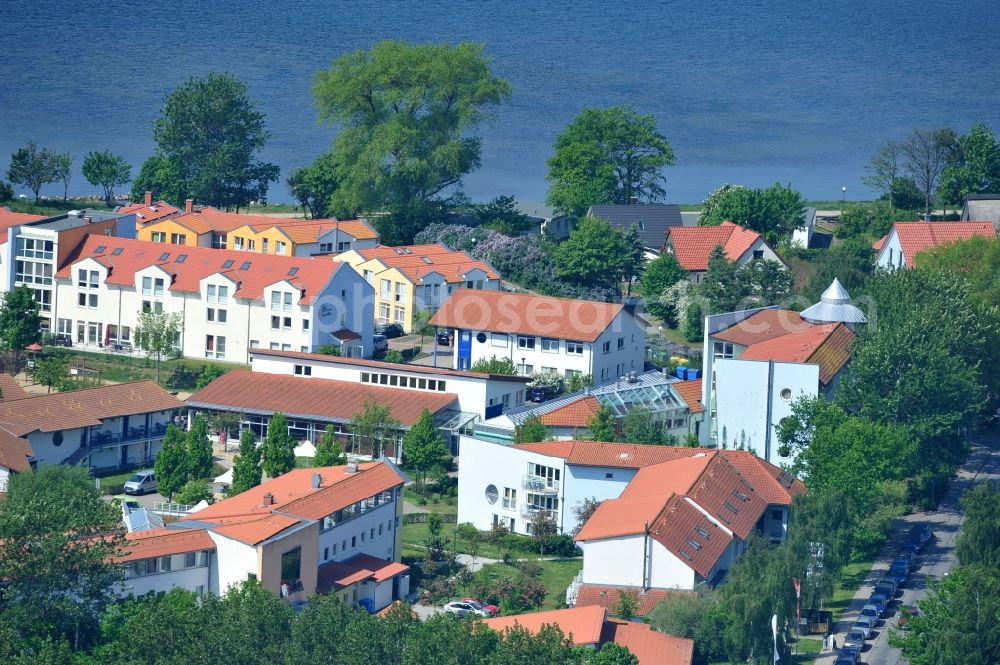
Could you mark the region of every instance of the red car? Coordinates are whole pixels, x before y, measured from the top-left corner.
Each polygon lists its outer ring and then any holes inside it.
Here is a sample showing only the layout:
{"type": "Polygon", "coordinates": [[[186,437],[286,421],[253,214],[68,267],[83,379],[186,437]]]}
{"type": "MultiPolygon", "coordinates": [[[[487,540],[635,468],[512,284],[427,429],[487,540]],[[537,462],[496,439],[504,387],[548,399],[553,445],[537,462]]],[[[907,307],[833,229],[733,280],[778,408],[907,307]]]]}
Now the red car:
{"type": "Polygon", "coordinates": [[[472,598],[462,598],[460,602],[463,602],[471,605],[479,609],[484,610],[494,616],[497,614],[498,609],[496,605],[488,604],[485,605],[481,603],[476,599],[472,598]]]}

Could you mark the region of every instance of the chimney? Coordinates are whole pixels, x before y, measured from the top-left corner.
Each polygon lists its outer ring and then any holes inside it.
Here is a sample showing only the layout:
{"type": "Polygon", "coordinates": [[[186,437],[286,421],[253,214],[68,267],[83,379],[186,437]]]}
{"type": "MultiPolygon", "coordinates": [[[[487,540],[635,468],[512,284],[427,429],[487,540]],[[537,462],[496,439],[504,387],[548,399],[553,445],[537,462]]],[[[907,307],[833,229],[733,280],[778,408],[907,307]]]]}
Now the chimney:
{"type": "Polygon", "coordinates": [[[629,198],[629,204],[632,205],[637,205],[639,202],[638,198],[634,196],[633,196],[629,198]]]}
{"type": "Polygon", "coordinates": [[[263,496],[263,506],[269,506],[274,504],[274,495],[270,492],[265,492],[263,496]]]}
{"type": "Polygon", "coordinates": [[[358,462],[357,458],[351,457],[348,461],[346,469],[346,474],[355,474],[358,470],[358,462]]]}
{"type": "Polygon", "coordinates": [[[193,199],[186,199],[185,204],[185,213],[189,214],[193,212],[193,199]]]}
{"type": "Polygon", "coordinates": [[[313,489],[317,489],[321,486],[322,476],[318,473],[313,473],[311,479],[311,486],[313,489]]]}
{"type": "Polygon", "coordinates": [[[146,191],[145,194],[145,201],[144,205],[147,207],[151,206],[152,202],[152,192],[150,191],[146,191]]]}
{"type": "Polygon", "coordinates": [[[83,219],[85,224],[90,224],[92,221],[91,217],[88,216],[84,216],[83,219]]]}

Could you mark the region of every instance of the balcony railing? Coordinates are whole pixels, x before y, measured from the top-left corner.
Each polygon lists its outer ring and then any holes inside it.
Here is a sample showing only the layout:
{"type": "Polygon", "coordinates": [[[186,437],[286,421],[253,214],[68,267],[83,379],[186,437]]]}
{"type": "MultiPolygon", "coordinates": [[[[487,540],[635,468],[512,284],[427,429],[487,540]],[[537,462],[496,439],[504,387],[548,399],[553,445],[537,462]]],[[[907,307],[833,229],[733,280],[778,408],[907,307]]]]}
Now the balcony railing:
{"type": "Polygon", "coordinates": [[[129,432],[124,434],[104,431],[91,432],[89,439],[89,449],[94,450],[140,442],[161,440],[165,436],[166,426],[149,428],[130,428],[129,432]]]}
{"type": "Polygon", "coordinates": [[[525,474],[522,480],[522,487],[527,490],[548,493],[558,493],[559,489],[559,481],[555,480],[549,480],[540,476],[525,474]]]}
{"type": "Polygon", "coordinates": [[[554,510],[531,504],[521,503],[520,512],[522,518],[532,519],[538,515],[543,515],[551,518],[555,518],[555,512],[554,510]]]}

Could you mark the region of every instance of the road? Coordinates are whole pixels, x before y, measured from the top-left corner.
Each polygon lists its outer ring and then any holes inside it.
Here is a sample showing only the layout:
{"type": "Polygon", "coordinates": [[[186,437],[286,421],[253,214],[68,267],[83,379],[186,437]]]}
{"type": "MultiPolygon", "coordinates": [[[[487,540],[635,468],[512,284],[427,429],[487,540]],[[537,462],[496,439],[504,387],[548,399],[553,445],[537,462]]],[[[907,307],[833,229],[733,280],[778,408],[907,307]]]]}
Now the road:
{"type": "MultiPolygon", "coordinates": [[[[866,647],[861,662],[877,665],[899,665],[907,663],[899,650],[888,645],[888,635],[895,628],[899,608],[913,604],[927,596],[927,578],[938,580],[950,571],[956,562],[954,550],[956,538],[964,518],[960,510],[959,497],[976,483],[989,479],[1000,479],[1000,449],[994,440],[989,448],[985,440],[974,441],[969,459],[949,485],[949,490],[936,511],[911,514],[898,521],[894,529],[892,538],[880,555],[866,581],[856,594],[841,619],[836,636],[838,646],[843,644],[846,632],[853,623],[873,589],[872,580],[881,576],[900,547],[914,524],[927,522],[932,525],[934,537],[918,558],[919,568],[907,581],[902,597],[898,598],[890,617],[883,620],[866,647]]],[[[835,654],[815,660],[817,664],[830,665],[835,659],[835,654]]],[[[995,439],[995,431],[989,434],[995,439]]]]}

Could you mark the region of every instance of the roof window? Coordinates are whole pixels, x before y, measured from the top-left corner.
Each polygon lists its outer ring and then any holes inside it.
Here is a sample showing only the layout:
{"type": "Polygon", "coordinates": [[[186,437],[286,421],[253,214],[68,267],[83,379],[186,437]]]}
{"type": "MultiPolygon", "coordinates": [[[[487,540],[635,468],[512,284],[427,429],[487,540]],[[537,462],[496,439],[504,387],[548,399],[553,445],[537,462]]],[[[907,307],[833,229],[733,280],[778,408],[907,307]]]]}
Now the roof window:
{"type": "Polygon", "coordinates": [[[288,276],[292,276],[296,275],[299,269],[298,267],[291,267],[288,272],[288,276]]]}
{"type": "Polygon", "coordinates": [[[698,542],[693,539],[689,538],[685,541],[697,551],[701,551],[702,547],[701,543],[698,542]]]}
{"type": "Polygon", "coordinates": [[[741,492],[738,490],[734,490],[733,492],[733,496],[744,502],[748,501],[749,497],[745,494],[741,492]]]}
{"type": "Polygon", "coordinates": [[[707,530],[700,526],[696,526],[695,531],[706,540],[710,539],[710,535],[707,530]]]}
{"type": "Polygon", "coordinates": [[[186,254],[180,254],[175,260],[176,263],[182,263],[187,259],[188,255],[186,254]]]}
{"type": "Polygon", "coordinates": [[[230,267],[231,269],[234,264],[234,260],[230,259],[229,259],[224,262],[223,267],[225,269],[229,269],[230,267]]]}
{"type": "Polygon", "coordinates": [[[724,503],[724,507],[729,510],[735,514],[738,514],[739,510],[737,507],[730,502],[729,501],[725,501],[724,503]]]}
{"type": "Polygon", "coordinates": [[[169,252],[165,252],[160,255],[159,260],[160,261],[165,261],[169,258],[170,254],[169,252]]]}
{"type": "Polygon", "coordinates": [[[693,557],[683,549],[678,549],[677,551],[681,556],[690,561],[693,560],[693,557]]]}
{"type": "Polygon", "coordinates": [[[250,261],[246,261],[241,264],[240,269],[244,271],[249,270],[251,263],[250,261]]]}
{"type": "Polygon", "coordinates": [[[120,255],[122,253],[123,249],[122,247],[117,247],[112,250],[111,255],[116,256],[120,255]]]}
{"type": "Polygon", "coordinates": [[[106,245],[102,245],[97,247],[94,251],[95,254],[101,254],[105,252],[106,250],[106,245]]]}

